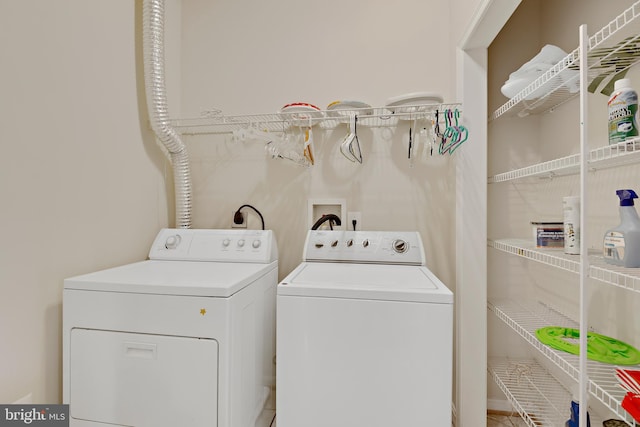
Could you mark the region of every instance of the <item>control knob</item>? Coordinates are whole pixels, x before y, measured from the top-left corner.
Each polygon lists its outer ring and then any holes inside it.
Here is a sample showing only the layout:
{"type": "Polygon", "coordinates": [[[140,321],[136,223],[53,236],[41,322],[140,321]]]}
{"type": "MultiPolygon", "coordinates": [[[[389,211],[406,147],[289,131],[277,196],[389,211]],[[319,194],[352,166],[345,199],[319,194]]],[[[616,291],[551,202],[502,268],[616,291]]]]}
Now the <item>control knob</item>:
{"type": "Polygon", "coordinates": [[[260,247],[261,245],[261,241],[259,240],[254,240],[252,243],[252,247],[256,249],[260,247]]]}
{"type": "Polygon", "coordinates": [[[168,249],[176,249],[180,243],[181,241],[181,236],[177,234],[176,235],[172,235],[167,238],[165,242],[165,248],[168,249]]]}
{"type": "Polygon", "coordinates": [[[409,246],[407,242],[401,239],[397,239],[393,241],[392,246],[393,250],[397,253],[404,253],[408,250],[409,246]]]}

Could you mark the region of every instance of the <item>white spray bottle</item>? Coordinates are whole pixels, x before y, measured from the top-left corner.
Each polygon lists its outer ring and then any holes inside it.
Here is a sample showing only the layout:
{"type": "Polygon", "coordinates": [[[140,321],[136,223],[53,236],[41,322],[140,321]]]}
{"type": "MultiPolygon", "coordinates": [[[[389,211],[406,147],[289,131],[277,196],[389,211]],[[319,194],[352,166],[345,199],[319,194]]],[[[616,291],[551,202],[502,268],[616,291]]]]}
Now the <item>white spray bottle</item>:
{"type": "Polygon", "coordinates": [[[615,191],[620,200],[620,224],[616,227],[609,230],[605,233],[603,245],[603,254],[604,258],[607,263],[626,267],[640,267],[640,218],[635,208],[633,199],[638,198],[637,194],[633,190],[627,189],[615,191]]]}

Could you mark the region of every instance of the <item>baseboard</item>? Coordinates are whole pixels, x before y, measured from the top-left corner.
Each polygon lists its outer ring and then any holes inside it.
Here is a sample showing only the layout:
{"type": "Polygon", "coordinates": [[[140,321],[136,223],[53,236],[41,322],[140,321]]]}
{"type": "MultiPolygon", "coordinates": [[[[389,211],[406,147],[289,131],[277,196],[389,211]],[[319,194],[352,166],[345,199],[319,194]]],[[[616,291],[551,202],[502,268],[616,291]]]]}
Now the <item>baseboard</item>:
{"type": "Polygon", "coordinates": [[[451,403],[452,413],[452,426],[457,426],[457,411],[456,407],[455,402],[453,402],[451,403]]]}
{"type": "Polygon", "coordinates": [[[32,393],[28,393],[28,394],[13,402],[12,404],[23,405],[28,405],[33,403],[32,393]]]}

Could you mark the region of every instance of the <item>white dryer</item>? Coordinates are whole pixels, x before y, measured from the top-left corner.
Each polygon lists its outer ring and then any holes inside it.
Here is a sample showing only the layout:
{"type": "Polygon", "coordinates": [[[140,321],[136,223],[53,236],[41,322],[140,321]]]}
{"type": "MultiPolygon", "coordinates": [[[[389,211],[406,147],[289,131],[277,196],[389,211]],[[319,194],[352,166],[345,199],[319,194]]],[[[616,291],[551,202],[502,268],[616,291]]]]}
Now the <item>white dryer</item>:
{"type": "Polygon", "coordinates": [[[453,294],[425,265],[425,255],[419,232],[381,232],[309,231],[305,245],[303,262],[277,286],[277,389],[276,410],[278,427],[418,427],[451,425],[452,377],[453,294]]]}
{"type": "Polygon", "coordinates": [[[162,229],[153,243],[148,260],[67,279],[64,283],[63,308],[63,401],[70,405],[70,425],[78,427],[116,426],[157,427],[253,427],[275,383],[275,306],[278,263],[275,237],[271,231],[230,230],[162,229]]]}

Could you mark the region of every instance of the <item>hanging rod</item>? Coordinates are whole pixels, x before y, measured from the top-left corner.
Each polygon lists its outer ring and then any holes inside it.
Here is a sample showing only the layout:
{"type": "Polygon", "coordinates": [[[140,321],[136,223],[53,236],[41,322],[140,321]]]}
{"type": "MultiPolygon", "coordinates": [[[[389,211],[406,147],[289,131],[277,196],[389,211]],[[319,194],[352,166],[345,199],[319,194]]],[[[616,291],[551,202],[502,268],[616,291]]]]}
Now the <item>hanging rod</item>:
{"type": "MultiPolygon", "coordinates": [[[[384,107],[378,107],[343,110],[321,110],[315,111],[310,114],[302,113],[278,112],[274,113],[243,115],[225,115],[218,112],[199,117],[171,119],[171,125],[183,135],[226,134],[245,128],[254,127],[260,130],[272,132],[282,132],[292,128],[318,127],[324,130],[330,130],[342,125],[348,125],[350,115],[355,114],[358,118],[358,125],[372,128],[397,126],[400,122],[425,121],[435,120],[435,111],[456,110],[461,111],[461,104],[457,103],[405,105],[398,107],[393,107],[394,111],[384,107]]],[[[441,115],[441,121],[445,117],[441,115]]]]}

